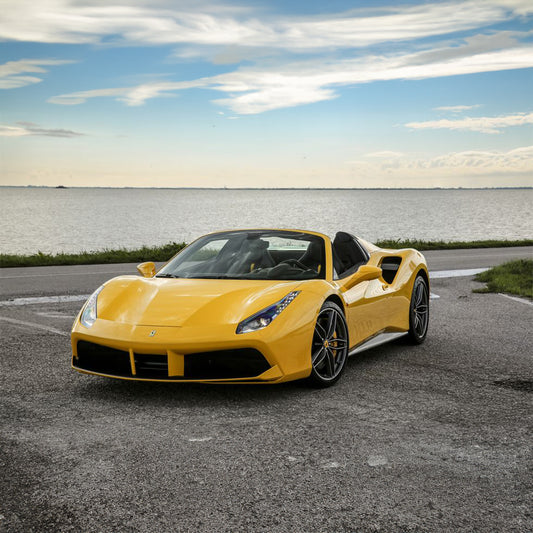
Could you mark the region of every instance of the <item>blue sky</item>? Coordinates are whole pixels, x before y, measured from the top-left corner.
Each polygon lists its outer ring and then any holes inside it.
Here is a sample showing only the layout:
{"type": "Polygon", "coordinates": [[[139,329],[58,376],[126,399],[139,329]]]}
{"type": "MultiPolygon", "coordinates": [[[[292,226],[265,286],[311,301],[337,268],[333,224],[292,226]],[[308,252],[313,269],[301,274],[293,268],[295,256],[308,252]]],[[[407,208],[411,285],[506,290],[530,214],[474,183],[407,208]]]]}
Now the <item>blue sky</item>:
{"type": "Polygon", "coordinates": [[[284,1],[208,2],[199,1],[5,0],[0,2],[0,185],[135,186],[174,187],[436,187],[533,186],[533,3],[529,0],[482,0],[427,2],[284,1]]]}

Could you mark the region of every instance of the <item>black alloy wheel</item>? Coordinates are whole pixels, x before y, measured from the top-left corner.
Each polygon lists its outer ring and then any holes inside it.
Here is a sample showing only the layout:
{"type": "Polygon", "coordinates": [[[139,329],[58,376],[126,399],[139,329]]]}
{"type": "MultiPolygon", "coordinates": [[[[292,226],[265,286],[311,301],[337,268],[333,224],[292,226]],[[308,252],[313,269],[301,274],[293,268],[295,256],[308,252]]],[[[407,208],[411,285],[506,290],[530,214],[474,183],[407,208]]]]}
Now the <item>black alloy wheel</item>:
{"type": "Polygon", "coordinates": [[[323,304],[318,315],[313,336],[311,357],[312,371],[309,379],[312,385],[319,387],[327,387],[333,385],[340,377],[343,371],[348,357],[349,343],[347,326],[343,311],[337,304],[328,301],[323,304]]]}
{"type": "Polygon", "coordinates": [[[411,298],[409,324],[410,325],[408,339],[415,344],[421,344],[426,338],[429,322],[429,290],[427,282],[423,276],[419,275],[415,280],[411,298]]]}

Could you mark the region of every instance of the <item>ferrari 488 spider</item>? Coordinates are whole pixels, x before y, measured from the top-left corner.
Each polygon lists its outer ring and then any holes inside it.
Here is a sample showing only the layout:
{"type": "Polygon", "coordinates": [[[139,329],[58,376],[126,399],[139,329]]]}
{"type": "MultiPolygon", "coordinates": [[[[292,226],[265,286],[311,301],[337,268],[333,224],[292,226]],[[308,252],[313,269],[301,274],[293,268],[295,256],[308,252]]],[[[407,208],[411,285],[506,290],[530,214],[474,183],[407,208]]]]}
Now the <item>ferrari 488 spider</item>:
{"type": "Polygon", "coordinates": [[[72,367],[81,372],[131,380],[231,383],[276,383],[305,378],[317,386],[330,386],[339,379],[350,355],[404,335],[415,345],[425,341],[429,319],[429,278],[424,257],[414,249],[386,250],[344,232],[338,232],[333,241],[325,235],[311,231],[270,229],[226,231],[201,237],[178,253],[157,272],[153,262],[138,265],[141,276],[120,276],[105,283],[92,294],[76,318],[72,331],[72,367]]]}

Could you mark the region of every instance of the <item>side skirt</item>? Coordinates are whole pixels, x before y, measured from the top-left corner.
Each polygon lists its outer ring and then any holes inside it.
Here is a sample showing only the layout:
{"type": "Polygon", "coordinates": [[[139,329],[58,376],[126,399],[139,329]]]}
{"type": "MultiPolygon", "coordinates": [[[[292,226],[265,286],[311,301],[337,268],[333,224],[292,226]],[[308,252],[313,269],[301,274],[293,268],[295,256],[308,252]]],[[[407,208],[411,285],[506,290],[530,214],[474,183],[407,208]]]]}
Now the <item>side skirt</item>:
{"type": "Polygon", "coordinates": [[[407,334],[409,332],[386,332],[377,335],[365,341],[351,349],[348,355],[351,356],[361,352],[378,346],[397,339],[407,334]]]}

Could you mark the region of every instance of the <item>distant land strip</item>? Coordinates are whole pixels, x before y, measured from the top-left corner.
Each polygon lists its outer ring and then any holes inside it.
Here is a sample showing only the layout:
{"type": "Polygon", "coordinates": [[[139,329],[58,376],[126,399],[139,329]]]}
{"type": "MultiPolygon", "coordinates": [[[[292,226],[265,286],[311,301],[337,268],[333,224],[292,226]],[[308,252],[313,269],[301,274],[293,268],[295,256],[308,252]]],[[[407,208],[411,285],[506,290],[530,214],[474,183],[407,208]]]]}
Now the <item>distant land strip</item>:
{"type": "Polygon", "coordinates": [[[299,191],[374,191],[396,191],[400,190],[411,191],[467,191],[490,190],[529,190],[533,189],[531,186],[499,187],[228,187],[224,186],[220,187],[158,187],[130,186],[90,186],[38,185],[0,185],[0,188],[39,189],[98,189],[131,190],[137,189],[146,190],[221,190],[236,191],[241,190],[254,191],[273,190],[288,191],[292,190],[299,191]]]}
{"type": "MultiPolygon", "coordinates": [[[[149,261],[165,262],[186,246],[186,243],[171,242],[160,246],[143,246],[137,249],[105,249],[98,251],[84,251],[77,253],[65,253],[51,254],[39,252],[30,255],[8,254],[0,254],[0,268],[19,267],[93,264],[130,263],[149,261]]],[[[395,249],[406,248],[414,248],[421,251],[459,249],[510,247],[533,246],[533,239],[513,240],[452,241],[429,241],[413,239],[403,240],[388,239],[375,242],[378,247],[395,249]]]]}

